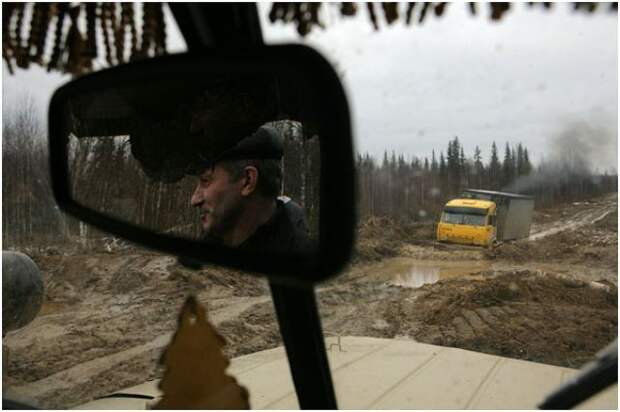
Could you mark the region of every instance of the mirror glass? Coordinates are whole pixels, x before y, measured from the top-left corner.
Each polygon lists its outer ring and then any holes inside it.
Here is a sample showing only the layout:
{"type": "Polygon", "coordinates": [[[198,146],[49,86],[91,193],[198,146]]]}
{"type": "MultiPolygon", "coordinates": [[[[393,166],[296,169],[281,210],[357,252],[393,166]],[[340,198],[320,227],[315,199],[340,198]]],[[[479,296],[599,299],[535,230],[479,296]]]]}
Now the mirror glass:
{"type": "Polygon", "coordinates": [[[304,100],[304,90],[269,72],[264,75],[177,75],[153,76],[145,81],[122,84],[72,96],[64,107],[70,187],[73,199],[80,204],[103,214],[159,233],[251,250],[305,253],[314,251],[319,237],[320,140],[312,121],[303,115],[295,103],[304,100]]]}

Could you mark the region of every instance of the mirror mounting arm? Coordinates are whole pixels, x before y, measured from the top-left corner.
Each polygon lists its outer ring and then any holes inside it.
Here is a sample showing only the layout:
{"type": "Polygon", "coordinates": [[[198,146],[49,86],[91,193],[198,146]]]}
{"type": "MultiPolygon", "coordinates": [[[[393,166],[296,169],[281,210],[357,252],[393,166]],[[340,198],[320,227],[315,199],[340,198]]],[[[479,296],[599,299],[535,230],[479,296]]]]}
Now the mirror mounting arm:
{"type": "Polygon", "coordinates": [[[337,404],[324,342],[314,291],[312,287],[304,288],[281,285],[270,282],[270,286],[281,334],[283,339],[299,403],[300,409],[337,409],[337,404]]]}
{"type": "Polygon", "coordinates": [[[207,47],[225,47],[233,45],[240,46],[260,46],[264,45],[256,3],[213,3],[209,4],[181,3],[170,2],[169,6],[190,51],[207,47]]]}

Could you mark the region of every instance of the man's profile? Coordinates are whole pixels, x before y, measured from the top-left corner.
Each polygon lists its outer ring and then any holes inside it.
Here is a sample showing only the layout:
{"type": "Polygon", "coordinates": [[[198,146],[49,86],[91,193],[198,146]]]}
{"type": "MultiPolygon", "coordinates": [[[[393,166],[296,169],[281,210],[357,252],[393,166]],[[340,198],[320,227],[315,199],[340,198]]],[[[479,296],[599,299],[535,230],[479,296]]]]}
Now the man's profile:
{"type": "Polygon", "coordinates": [[[200,210],[200,222],[203,236],[206,241],[215,242],[234,247],[255,250],[272,250],[308,253],[310,241],[300,206],[291,201],[278,198],[282,180],[281,159],[283,155],[283,145],[282,138],[274,128],[262,126],[253,134],[245,138],[213,160],[204,165],[198,176],[199,180],[192,194],[190,204],[200,210]]]}

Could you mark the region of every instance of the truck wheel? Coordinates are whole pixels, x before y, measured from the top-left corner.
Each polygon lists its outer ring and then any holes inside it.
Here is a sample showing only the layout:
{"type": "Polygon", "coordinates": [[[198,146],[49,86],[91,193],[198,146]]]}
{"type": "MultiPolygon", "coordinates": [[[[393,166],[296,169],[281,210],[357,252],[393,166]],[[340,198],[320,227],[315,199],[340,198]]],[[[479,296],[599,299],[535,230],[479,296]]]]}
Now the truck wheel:
{"type": "Polygon", "coordinates": [[[2,317],[3,319],[2,330],[3,337],[8,332],[18,329],[26,325],[36,317],[43,303],[44,289],[42,274],[36,264],[27,255],[17,252],[2,251],[2,295],[3,299],[2,308],[2,317]]]}

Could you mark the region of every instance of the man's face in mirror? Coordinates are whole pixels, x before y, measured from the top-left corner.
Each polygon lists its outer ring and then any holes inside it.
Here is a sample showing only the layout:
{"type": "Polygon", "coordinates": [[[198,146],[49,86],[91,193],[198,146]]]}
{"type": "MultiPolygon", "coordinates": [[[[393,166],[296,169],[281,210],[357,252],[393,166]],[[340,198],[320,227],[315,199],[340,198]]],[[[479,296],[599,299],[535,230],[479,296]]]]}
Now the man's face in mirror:
{"type": "Polygon", "coordinates": [[[199,209],[201,213],[200,221],[204,242],[251,250],[308,251],[310,244],[303,209],[289,199],[285,200],[279,198],[282,185],[282,159],[283,145],[279,133],[264,125],[254,134],[243,139],[221,156],[212,167],[203,170],[191,197],[191,205],[199,209]]]}
{"type": "Polygon", "coordinates": [[[204,235],[219,238],[223,238],[234,229],[240,217],[242,211],[244,186],[244,178],[234,179],[228,171],[220,165],[216,165],[215,167],[206,169],[199,177],[199,180],[191,198],[191,205],[200,209],[201,217],[201,226],[204,235]]]}

